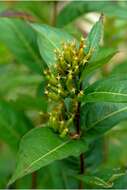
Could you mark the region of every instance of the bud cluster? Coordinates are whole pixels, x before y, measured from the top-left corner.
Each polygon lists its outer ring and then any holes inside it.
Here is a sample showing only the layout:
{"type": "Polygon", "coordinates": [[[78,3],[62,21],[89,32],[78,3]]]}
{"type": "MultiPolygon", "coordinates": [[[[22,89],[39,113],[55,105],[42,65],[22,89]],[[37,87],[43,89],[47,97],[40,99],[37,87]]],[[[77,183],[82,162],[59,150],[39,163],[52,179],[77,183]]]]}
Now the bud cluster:
{"type": "Polygon", "coordinates": [[[47,85],[45,90],[45,94],[48,98],[49,102],[51,102],[51,106],[49,113],[49,121],[50,125],[55,131],[59,132],[61,137],[63,137],[69,132],[69,128],[73,126],[74,126],[74,120],[78,104],[78,96],[82,96],[83,92],[81,86],[79,82],[82,70],[90,58],[91,56],[91,51],[87,54],[84,53],[84,49],[85,45],[84,43],[84,39],[81,39],[80,43],[81,44],[77,45],[76,42],[67,43],[63,43],[62,45],[62,49],[60,50],[55,50],[56,56],[56,63],[53,67],[53,71],[49,70],[49,69],[44,71],[45,76],[47,81],[47,85]],[[69,98],[73,101],[71,101],[72,105],[72,109],[68,112],[66,108],[65,101],[63,101],[67,98],[69,98]]]}

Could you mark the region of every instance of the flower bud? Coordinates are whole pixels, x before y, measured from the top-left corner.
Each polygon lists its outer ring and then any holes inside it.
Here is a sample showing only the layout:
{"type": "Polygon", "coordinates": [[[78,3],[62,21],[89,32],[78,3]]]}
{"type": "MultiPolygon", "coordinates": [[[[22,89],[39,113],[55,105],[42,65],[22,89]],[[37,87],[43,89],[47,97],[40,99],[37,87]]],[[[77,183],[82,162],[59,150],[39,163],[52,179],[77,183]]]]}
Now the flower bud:
{"type": "Polygon", "coordinates": [[[61,138],[63,138],[67,135],[68,131],[68,128],[65,128],[60,135],[61,138]]]}
{"type": "Polygon", "coordinates": [[[50,93],[48,93],[48,97],[52,99],[54,101],[58,101],[60,99],[59,95],[56,94],[52,92],[50,93]]]}
{"type": "Polygon", "coordinates": [[[44,70],[45,77],[47,80],[47,86],[45,92],[46,96],[47,94],[48,102],[50,99],[50,106],[49,108],[51,112],[50,116],[48,120],[51,126],[55,131],[59,133],[61,138],[65,137],[75,124],[75,122],[74,121],[78,110],[79,102],[83,96],[83,91],[81,88],[82,86],[79,80],[80,80],[82,72],[86,63],[88,62],[92,55],[93,49],[90,49],[88,53],[85,53],[84,50],[85,42],[84,38],[81,38],[80,44],[78,45],[77,46],[76,42],[71,42],[63,43],[62,45],[62,49],[56,49],[55,51],[56,57],[56,61],[49,70],[44,70]],[[69,101],[67,104],[64,100],[66,100],[65,99],[69,101]]]}

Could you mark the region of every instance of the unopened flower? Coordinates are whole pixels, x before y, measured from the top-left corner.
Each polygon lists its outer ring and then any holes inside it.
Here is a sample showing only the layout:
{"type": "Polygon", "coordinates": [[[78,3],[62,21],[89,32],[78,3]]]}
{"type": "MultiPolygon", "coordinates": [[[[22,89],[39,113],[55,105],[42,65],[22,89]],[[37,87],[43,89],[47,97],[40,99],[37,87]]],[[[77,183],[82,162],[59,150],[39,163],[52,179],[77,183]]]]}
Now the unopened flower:
{"type": "Polygon", "coordinates": [[[86,47],[85,42],[86,41],[82,38],[79,45],[77,45],[75,41],[73,42],[62,43],[62,47],[61,49],[57,49],[55,50],[56,58],[56,62],[53,66],[53,71],[55,72],[51,72],[50,69],[45,71],[44,73],[46,77],[47,81],[47,86],[45,92],[46,95],[50,101],[50,111],[51,113],[49,119],[50,126],[63,137],[67,135],[72,127],[74,127],[75,123],[75,119],[78,107],[78,103],[79,99],[83,96],[83,91],[81,85],[79,88],[79,83],[81,72],[82,71],[89,60],[92,54],[92,49],[86,54],[84,51],[84,47],[86,47]],[[69,97],[71,100],[71,108],[68,113],[64,100],[69,97]]]}

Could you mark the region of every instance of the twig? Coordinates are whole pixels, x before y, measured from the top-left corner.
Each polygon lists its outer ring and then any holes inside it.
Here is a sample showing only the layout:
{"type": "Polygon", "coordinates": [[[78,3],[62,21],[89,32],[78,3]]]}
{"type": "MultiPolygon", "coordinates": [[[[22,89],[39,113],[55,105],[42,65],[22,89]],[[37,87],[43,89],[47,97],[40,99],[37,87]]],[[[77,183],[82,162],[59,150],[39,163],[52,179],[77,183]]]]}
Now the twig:
{"type": "Polygon", "coordinates": [[[37,172],[33,172],[32,175],[32,180],[31,189],[36,189],[37,187],[37,172]]]}
{"type": "Polygon", "coordinates": [[[53,12],[52,21],[52,25],[55,26],[56,24],[57,11],[57,7],[58,1],[54,1],[53,4],[53,12]]]}
{"type": "MultiPolygon", "coordinates": [[[[78,105],[77,112],[75,117],[76,125],[77,134],[80,135],[81,134],[80,123],[80,106],[81,106],[79,102],[78,105]]],[[[84,174],[85,170],[84,158],[84,154],[82,152],[80,155],[80,174],[84,174]]],[[[80,180],[79,187],[79,189],[83,189],[83,182],[84,181],[80,180]]]]}
{"type": "MultiPolygon", "coordinates": [[[[80,174],[84,174],[85,170],[84,158],[84,154],[82,154],[84,153],[80,154],[80,174]]],[[[83,189],[83,182],[84,181],[80,180],[79,187],[79,189],[83,189]]]]}

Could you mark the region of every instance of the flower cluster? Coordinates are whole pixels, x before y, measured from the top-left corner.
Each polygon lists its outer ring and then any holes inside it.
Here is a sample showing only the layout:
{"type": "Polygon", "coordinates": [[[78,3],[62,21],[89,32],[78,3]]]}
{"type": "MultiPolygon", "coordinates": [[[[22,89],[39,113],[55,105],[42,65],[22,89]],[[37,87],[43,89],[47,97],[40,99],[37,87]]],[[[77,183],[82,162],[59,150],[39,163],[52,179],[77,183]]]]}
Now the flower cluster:
{"type": "Polygon", "coordinates": [[[81,85],[79,81],[80,81],[81,72],[91,56],[91,51],[87,54],[84,53],[84,48],[85,46],[84,39],[81,39],[80,43],[81,44],[77,45],[76,42],[63,43],[62,45],[62,49],[60,50],[55,50],[56,56],[56,63],[57,64],[53,65],[52,71],[49,69],[44,71],[45,76],[47,80],[47,85],[45,90],[45,94],[48,98],[49,102],[51,102],[49,113],[49,123],[52,128],[56,131],[59,132],[61,137],[63,137],[72,129],[70,128],[75,128],[74,119],[75,121],[75,116],[78,105],[78,97],[82,96],[83,93],[81,85]],[[67,99],[69,102],[70,107],[68,110],[66,103],[67,99]]]}

